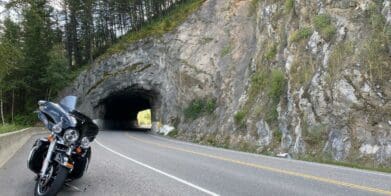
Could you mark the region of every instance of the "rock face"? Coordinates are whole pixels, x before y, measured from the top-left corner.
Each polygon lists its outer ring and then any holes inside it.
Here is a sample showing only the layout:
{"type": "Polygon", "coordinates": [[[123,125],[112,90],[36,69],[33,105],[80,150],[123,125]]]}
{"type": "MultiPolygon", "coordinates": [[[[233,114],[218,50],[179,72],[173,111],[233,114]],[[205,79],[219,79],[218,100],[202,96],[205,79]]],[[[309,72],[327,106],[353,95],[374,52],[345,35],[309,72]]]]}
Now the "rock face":
{"type": "Polygon", "coordinates": [[[138,94],[150,101],[155,130],[158,122],[175,127],[179,132],[179,137],[222,146],[254,151],[274,153],[287,152],[297,158],[304,157],[331,158],[335,160],[357,162],[370,165],[391,166],[391,15],[390,0],[378,1],[364,0],[344,1],[333,1],[288,0],[284,1],[206,0],[200,9],[175,31],[158,38],[148,38],[128,46],[127,50],[95,63],[88,71],[83,72],[66,92],[78,95],[81,100],[80,110],[97,119],[104,119],[110,97],[122,93],[138,94]],[[213,100],[207,112],[192,111],[192,104],[203,103],[202,100],[213,100]],[[189,118],[184,111],[193,112],[193,117],[189,118]]]}

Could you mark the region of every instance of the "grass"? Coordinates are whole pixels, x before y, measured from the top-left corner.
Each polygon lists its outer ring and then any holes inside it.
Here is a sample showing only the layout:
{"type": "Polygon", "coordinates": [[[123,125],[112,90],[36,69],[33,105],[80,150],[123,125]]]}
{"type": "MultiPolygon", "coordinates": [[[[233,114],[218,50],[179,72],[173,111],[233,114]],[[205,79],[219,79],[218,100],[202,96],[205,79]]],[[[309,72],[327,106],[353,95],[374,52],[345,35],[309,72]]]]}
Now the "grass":
{"type": "Polygon", "coordinates": [[[284,9],[286,13],[289,13],[293,10],[294,6],[294,2],[295,4],[294,0],[285,0],[284,7],[284,9]]]}
{"type": "Polygon", "coordinates": [[[292,42],[298,42],[302,40],[307,39],[311,36],[313,31],[312,30],[310,27],[303,27],[298,30],[293,32],[289,38],[289,41],[292,42]]]}
{"type": "Polygon", "coordinates": [[[229,54],[230,52],[231,54],[232,48],[233,50],[232,43],[230,43],[224,47],[221,52],[221,57],[223,57],[229,54]]]}
{"type": "Polygon", "coordinates": [[[0,134],[5,133],[16,131],[21,129],[25,127],[25,126],[13,124],[4,124],[6,125],[1,125],[0,128],[0,134]]]}
{"type": "MultiPolygon", "coordinates": [[[[187,141],[191,141],[193,143],[197,143],[203,145],[213,146],[215,147],[229,149],[246,152],[266,155],[267,156],[274,156],[274,153],[266,150],[261,152],[257,151],[257,147],[256,144],[247,141],[241,140],[234,144],[230,143],[230,139],[234,135],[221,135],[217,133],[205,133],[201,138],[197,140],[194,134],[186,136],[193,139],[187,141]]],[[[368,170],[391,173],[391,168],[387,167],[369,167],[359,163],[345,162],[332,160],[330,156],[324,155],[326,156],[312,156],[306,153],[306,155],[298,157],[298,160],[301,160],[310,162],[314,162],[333,165],[368,170]]],[[[282,133],[279,131],[273,131],[274,140],[281,142],[282,133]]],[[[179,133],[173,131],[174,137],[179,133]]],[[[178,138],[182,140],[186,139],[182,137],[178,138]]]]}
{"type": "Polygon", "coordinates": [[[278,120],[278,116],[277,107],[281,98],[285,91],[286,81],[284,74],[281,70],[275,69],[270,71],[264,70],[260,70],[255,73],[252,77],[247,101],[242,109],[236,112],[234,116],[234,121],[238,128],[243,128],[245,124],[245,121],[254,106],[256,97],[262,92],[267,96],[263,104],[257,105],[254,110],[258,118],[258,115],[263,115],[263,117],[270,126],[278,120]]]}
{"type": "Polygon", "coordinates": [[[383,32],[379,32],[374,34],[367,40],[365,44],[362,52],[361,59],[370,78],[371,82],[378,83],[376,84],[381,84],[385,83],[391,79],[391,64],[390,66],[391,59],[388,54],[388,50],[387,45],[388,40],[386,36],[383,32]]]}
{"type": "Polygon", "coordinates": [[[174,129],[176,130],[173,130],[167,134],[169,137],[176,138],[178,135],[178,130],[174,129]]]}
{"type": "Polygon", "coordinates": [[[185,116],[186,119],[194,120],[200,117],[205,115],[209,115],[213,113],[217,106],[216,100],[214,99],[195,99],[185,108],[183,112],[185,116]]]}
{"type": "Polygon", "coordinates": [[[267,52],[265,53],[265,57],[264,55],[265,60],[269,61],[273,60],[276,56],[278,51],[277,45],[275,44],[271,44],[273,45],[269,46],[267,52]]]}
{"type": "Polygon", "coordinates": [[[235,124],[241,128],[243,128],[244,122],[250,111],[254,106],[256,97],[258,97],[262,92],[267,96],[262,106],[257,106],[255,111],[259,116],[263,111],[263,116],[269,125],[277,121],[278,116],[277,107],[281,98],[285,91],[286,84],[286,80],[283,72],[278,69],[274,69],[270,71],[262,69],[256,72],[252,77],[249,89],[248,99],[243,108],[235,114],[234,118],[235,124]]]}
{"type": "Polygon", "coordinates": [[[249,17],[255,15],[259,5],[260,0],[251,0],[250,8],[249,9],[249,13],[248,15],[249,17]]]}
{"type": "Polygon", "coordinates": [[[306,157],[301,157],[298,159],[311,162],[315,162],[319,163],[335,165],[346,167],[354,168],[359,169],[369,170],[382,172],[391,173],[391,168],[387,167],[369,167],[359,163],[345,162],[341,161],[337,161],[330,159],[326,158],[314,157],[308,156],[304,156],[306,157]]]}
{"type": "Polygon", "coordinates": [[[320,146],[323,146],[323,142],[327,140],[327,125],[323,125],[323,124],[310,127],[307,123],[308,122],[303,121],[302,126],[302,130],[303,140],[309,145],[313,147],[311,148],[323,148],[320,146]]]}
{"type": "Polygon", "coordinates": [[[328,83],[331,84],[334,82],[335,78],[339,73],[342,69],[345,63],[345,62],[349,62],[349,59],[353,56],[354,52],[353,42],[342,42],[337,44],[333,50],[333,51],[330,56],[328,66],[328,72],[329,74],[328,83]]]}
{"type": "Polygon", "coordinates": [[[325,14],[321,14],[314,17],[313,21],[315,28],[326,41],[330,41],[335,34],[336,32],[336,28],[332,23],[331,18],[329,15],[325,14]]]}
{"type": "Polygon", "coordinates": [[[241,140],[235,147],[234,145],[234,150],[238,150],[243,152],[256,153],[257,146],[254,144],[247,141],[241,140]]]}
{"type": "Polygon", "coordinates": [[[373,2],[370,6],[367,24],[369,24],[367,28],[369,29],[369,35],[366,40],[360,52],[360,60],[369,76],[370,81],[377,84],[383,84],[390,80],[391,80],[391,64],[390,66],[391,59],[388,47],[391,41],[391,25],[387,25],[385,17],[380,13],[381,5],[374,4],[373,2]]]}
{"type": "Polygon", "coordinates": [[[313,57],[305,53],[302,53],[298,55],[300,58],[296,57],[291,67],[290,73],[291,79],[291,84],[293,88],[299,88],[308,84],[311,80],[316,70],[316,60],[313,59],[313,57]]]}
{"type": "Polygon", "coordinates": [[[101,59],[112,55],[113,54],[120,52],[127,48],[128,45],[146,37],[159,37],[163,35],[168,32],[172,31],[185,21],[188,17],[190,15],[196,11],[202,5],[205,0],[188,0],[184,1],[168,11],[166,15],[159,19],[154,20],[149,23],[142,26],[140,30],[136,31],[132,31],[121,37],[117,42],[117,43],[110,47],[104,54],[100,56],[101,59]]]}
{"type": "Polygon", "coordinates": [[[202,45],[204,45],[209,43],[213,41],[214,39],[210,37],[204,37],[198,42],[202,45]]]}

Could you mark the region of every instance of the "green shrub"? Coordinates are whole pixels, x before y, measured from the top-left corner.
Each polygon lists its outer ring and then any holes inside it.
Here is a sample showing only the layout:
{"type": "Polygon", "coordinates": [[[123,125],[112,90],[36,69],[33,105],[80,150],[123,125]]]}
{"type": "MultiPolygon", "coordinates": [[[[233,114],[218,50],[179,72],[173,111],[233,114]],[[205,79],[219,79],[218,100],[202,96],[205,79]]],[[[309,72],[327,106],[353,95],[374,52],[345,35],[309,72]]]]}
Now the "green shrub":
{"type": "Polygon", "coordinates": [[[265,89],[267,93],[270,103],[266,105],[265,104],[264,111],[266,112],[265,117],[265,121],[269,123],[270,124],[272,124],[278,120],[278,114],[277,107],[281,97],[283,94],[285,90],[286,81],[283,72],[280,70],[272,70],[271,74],[269,75],[268,82],[265,89]]]}
{"type": "Polygon", "coordinates": [[[315,28],[325,40],[329,41],[335,35],[336,31],[336,27],[333,26],[330,15],[324,14],[320,14],[315,17],[313,21],[315,28]]]}
{"type": "Polygon", "coordinates": [[[240,126],[244,126],[244,120],[247,114],[254,105],[255,99],[261,92],[265,92],[268,101],[264,101],[265,104],[257,107],[255,111],[258,116],[262,111],[266,114],[264,116],[266,121],[270,124],[277,121],[278,116],[277,107],[281,97],[285,91],[286,81],[284,74],[281,70],[275,69],[271,71],[263,70],[257,71],[252,77],[247,101],[245,105],[235,116],[235,123],[240,126]]]}
{"type": "Polygon", "coordinates": [[[251,84],[249,94],[249,98],[255,98],[256,95],[265,87],[268,77],[267,73],[265,71],[261,70],[262,71],[258,71],[252,76],[251,80],[251,84]]]}
{"type": "Polygon", "coordinates": [[[292,11],[294,7],[294,0],[285,0],[284,8],[286,13],[288,13],[292,11]]]}
{"type": "Polygon", "coordinates": [[[31,114],[23,115],[16,115],[14,118],[14,123],[20,125],[32,125],[37,122],[39,121],[37,114],[33,113],[29,113],[31,114]]]}
{"type": "Polygon", "coordinates": [[[250,16],[255,15],[256,11],[257,11],[259,2],[261,0],[251,0],[251,3],[249,8],[249,12],[248,16],[250,16]]]}
{"type": "Polygon", "coordinates": [[[270,46],[264,57],[265,57],[265,59],[269,61],[273,60],[276,56],[278,51],[277,50],[277,46],[275,43],[274,45],[270,46]]]}
{"type": "Polygon", "coordinates": [[[244,125],[244,121],[246,116],[246,112],[244,111],[239,111],[235,114],[234,118],[235,124],[238,126],[242,126],[244,125]]]}
{"type": "Polygon", "coordinates": [[[282,132],[279,130],[274,130],[273,133],[273,139],[276,143],[280,143],[282,138],[282,132]]]}
{"type": "Polygon", "coordinates": [[[212,114],[216,108],[217,107],[216,100],[214,99],[208,99],[206,102],[205,108],[204,109],[207,114],[212,114]]]}
{"type": "Polygon", "coordinates": [[[190,103],[190,104],[184,111],[185,117],[190,119],[194,119],[198,118],[201,114],[203,109],[203,101],[201,100],[195,100],[190,103]]]}
{"type": "Polygon", "coordinates": [[[176,138],[178,134],[178,130],[175,129],[173,130],[167,134],[169,137],[176,138]]]}
{"type": "Polygon", "coordinates": [[[305,28],[300,28],[300,29],[292,33],[293,34],[289,37],[289,41],[292,42],[298,42],[304,39],[306,39],[310,37],[312,33],[312,29],[308,27],[303,27],[305,28]]]}
{"type": "Polygon", "coordinates": [[[265,112],[266,112],[265,116],[265,120],[268,124],[272,125],[274,123],[278,121],[278,113],[277,109],[278,103],[274,103],[272,104],[268,107],[266,108],[265,112]]]}
{"type": "Polygon", "coordinates": [[[283,93],[284,93],[285,87],[286,82],[284,74],[281,70],[272,70],[271,74],[270,83],[270,88],[268,92],[269,97],[274,101],[272,102],[278,103],[283,93]]]}
{"type": "Polygon", "coordinates": [[[191,119],[193,120],[198,118],[204,115],[208,115],[213,113],[217,106],[216,101],[215,99],[194,99],[184,110],[184,114],[186,119],[191,119]]]}

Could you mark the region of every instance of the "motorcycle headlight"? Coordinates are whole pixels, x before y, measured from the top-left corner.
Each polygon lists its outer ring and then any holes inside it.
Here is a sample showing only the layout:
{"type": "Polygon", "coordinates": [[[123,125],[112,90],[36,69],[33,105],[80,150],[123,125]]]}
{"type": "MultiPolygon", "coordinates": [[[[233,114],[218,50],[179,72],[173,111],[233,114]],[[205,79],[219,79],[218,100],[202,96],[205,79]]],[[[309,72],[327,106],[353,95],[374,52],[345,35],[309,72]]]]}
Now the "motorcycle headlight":
{"type": "Polygon", "coordinates": [[[52,131],[56,133],[60,133],[62,130],[62,121],[60,121],[60,122],[54,125],[53,124],[52,131]]]}
{"type": "Polygon", "coordinates": [[[79,137],[79,135],[78,131],[77,131],[73,129],[69,129],[65,131],[63,137],[66,142],[72,143],[76,142],[79,137]]]}
{"type": "Polygon", "coordinates": [[[83,137],[81,140],[81,147],[85,149],[89,147],[90,143],[89,139],[87,137],[83,137]]]}

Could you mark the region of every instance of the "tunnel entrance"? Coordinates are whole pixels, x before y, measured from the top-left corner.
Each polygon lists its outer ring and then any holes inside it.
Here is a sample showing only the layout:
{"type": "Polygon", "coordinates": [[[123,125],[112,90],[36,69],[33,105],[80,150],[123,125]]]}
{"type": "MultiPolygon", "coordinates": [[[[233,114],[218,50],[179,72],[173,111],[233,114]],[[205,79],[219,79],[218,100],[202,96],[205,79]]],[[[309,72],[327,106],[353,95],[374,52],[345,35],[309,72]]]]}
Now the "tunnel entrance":
{"type": "Polygon", "coordinates": [[[101,112],[100,119],[103,120],[102,125],[104,129],[117,130],[128,130],[140,128],[137,117],[139,112],[149,109],[151,110],[151,115],[152,121],[158,121],[157,115],[157,111],[159,100],[159,94],[152,90],[148,90],[137,88],[132,88],[116,92],[111,94],[102,101],[100,105],[101,112]]]}

